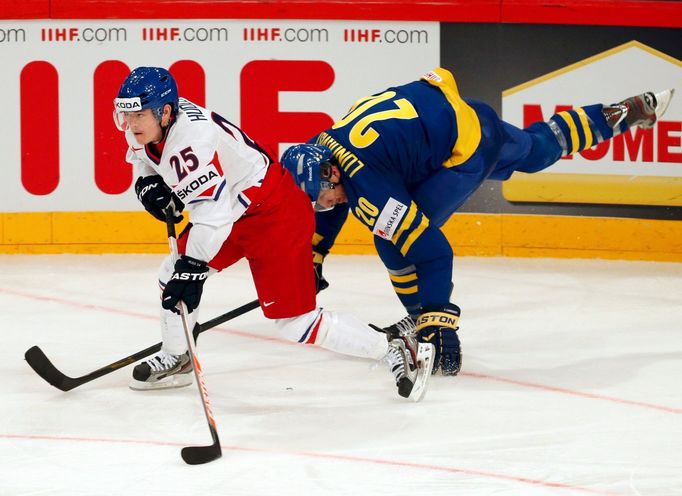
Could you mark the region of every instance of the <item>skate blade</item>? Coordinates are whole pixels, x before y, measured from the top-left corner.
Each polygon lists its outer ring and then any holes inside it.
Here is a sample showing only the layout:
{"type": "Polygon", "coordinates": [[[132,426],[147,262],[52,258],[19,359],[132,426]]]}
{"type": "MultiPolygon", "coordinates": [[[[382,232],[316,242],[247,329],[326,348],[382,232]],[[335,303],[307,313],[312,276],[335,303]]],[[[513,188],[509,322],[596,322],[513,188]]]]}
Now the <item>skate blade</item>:
{"type": "Polygon", "coordinates": [[[424,343],[419,343],[417,350],[417,376],[409,398],[416,403],[422,400],[426,392],[428,383],[431,376],[434,363],[435,349],[434,344],[424,343]]]}
{"type": "Polygon", "coordinates": [[[129,386],[130,389],[138,391],[156,390],[171,389],[185,387],[191,385],[193,382],[193,374],[189,373],[185,373],[181,374],[176,374],[153,383],[131,379],[129,386]]]}

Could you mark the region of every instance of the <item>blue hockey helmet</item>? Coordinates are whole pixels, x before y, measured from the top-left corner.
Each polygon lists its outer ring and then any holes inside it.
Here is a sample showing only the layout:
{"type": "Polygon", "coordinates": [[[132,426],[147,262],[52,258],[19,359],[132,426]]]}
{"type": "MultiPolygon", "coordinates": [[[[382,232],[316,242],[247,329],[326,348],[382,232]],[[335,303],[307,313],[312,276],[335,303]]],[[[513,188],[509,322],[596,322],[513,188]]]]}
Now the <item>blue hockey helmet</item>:
{"type": "MultiPolygon", "coordinates": [[[[331,150],[325,146],[313,144],[299,144],[291,147],[286,150],[282,156],[280,162],[292,175],[296,184],[308,195],[313,203],[316,202],[321,191],[325,189],[334,189],[334,184],[329,181],[331,174],[331,167],[330,160],[332,156],[331,150]]],[[[315,204],[315,211],[321,211],[326,210],[315,204]]]]}
{"type": "Polygon", "coordinates": [[[156,118],[160,120],[163,113],[164,105],[170,104],[174,115],[178,111],[179,97],[176,82],[168,70],[157,67],[138,67],[129,74],[122,84],[114,101],[115,111],[115,120],[118,127],[124,129],[122,117],[124,112],[136,112],[148,109],[152,110],[156,118]]]}

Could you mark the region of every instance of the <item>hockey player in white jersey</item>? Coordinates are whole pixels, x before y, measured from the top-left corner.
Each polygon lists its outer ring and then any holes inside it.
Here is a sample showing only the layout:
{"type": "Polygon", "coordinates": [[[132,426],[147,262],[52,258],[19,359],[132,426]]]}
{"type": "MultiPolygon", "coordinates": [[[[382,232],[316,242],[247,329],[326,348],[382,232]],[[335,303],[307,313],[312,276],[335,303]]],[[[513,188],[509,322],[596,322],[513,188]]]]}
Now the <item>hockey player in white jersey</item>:
{"type": "Polygon", "coordinates": [[[380,333],[347,314],[322,309],[316,305],[316,282],[310,252],[310,244],[314,231],[314,216],[310,200],[294,183],[291,175],[240,129],[219,115],[178,96],[176,82],[167,70],[154,67],[138,67],[123,82],[115,102],[114,117],[118,127],[124,132],[129,146],[126,158],[134,167],[136,176],[135,189],[138,198],[148,212],[165,222],[165,209],[172,208],[179,223],[184,208],[189,212],[189,224],[178,238],[179,259],[174,263],[169,255],[160,266],[162,352],[135,366],[130,387],[137,390],[169,388],[189,385],[192,381],[191,366],[181,320],[175,305],[182,299],[188,307],[190,326],[197,322],[203,285],[207,277],[244,258],[248,260],[262,310],[267,318],[274,319],[279,334],[288,340],[315,345],[343,354],[385,361],[394,377],[400,395],[418,401],[424,394],[432,365],[433,345],[417,343],[413,336],[380,333]]]}

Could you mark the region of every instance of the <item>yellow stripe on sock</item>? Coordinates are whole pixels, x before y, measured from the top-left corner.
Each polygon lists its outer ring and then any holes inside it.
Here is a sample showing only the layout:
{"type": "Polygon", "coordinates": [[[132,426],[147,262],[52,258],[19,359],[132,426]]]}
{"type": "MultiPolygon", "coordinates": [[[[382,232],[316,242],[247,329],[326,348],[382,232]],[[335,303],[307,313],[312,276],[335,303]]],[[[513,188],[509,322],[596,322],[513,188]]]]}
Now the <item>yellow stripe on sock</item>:
{"type": "Polygon", "coordinates": [[[585,111],[581,106],[575,110],[578,115],[580,119],[585,137],[585,145],[583,149],[588,149],[592,146],[593,140],[593,135],[591,127],[590,127],[587,115],[585,111]]]}
{"type": "Polygon", "coordinates": [[[404,283],[413,281],[417,279],[417,274],[415,273],[409,273],[411,274],[401,275],[397,275],[389,274],[391,281],[398,283],[404,283]]]}
{"type": "Polygon", "coordinates": [[[569,128],[570,132],[571,144],[571,150],[569,150],[569,154],[572,154],[576,152],[579,145],[579,139],[576,125],[573,119],[567,111],[563,111],[555,115],[562,118],[569,128]]]}

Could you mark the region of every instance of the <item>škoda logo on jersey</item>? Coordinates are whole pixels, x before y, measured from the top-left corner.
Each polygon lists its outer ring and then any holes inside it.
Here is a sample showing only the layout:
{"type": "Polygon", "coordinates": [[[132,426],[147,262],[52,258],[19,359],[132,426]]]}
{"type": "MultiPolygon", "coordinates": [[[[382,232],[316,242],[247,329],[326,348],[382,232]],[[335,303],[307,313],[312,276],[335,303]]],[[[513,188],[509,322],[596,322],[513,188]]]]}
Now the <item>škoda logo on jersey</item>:
{"type": "Polygon", "coordinates": [[[178,198],[186,204],[194,200],[205,191],[221,182],[221,176],[212,162],[207,166],[196,171],[187,177],[173,189],[178,198]]]}
{"type": "Polygon", "coordinates": [[[114,103],[116,110],[124,112],[134,112],[142,110],[142,106],[141,101],[139,97],[132,98],[115,98],[114,103]]]}

